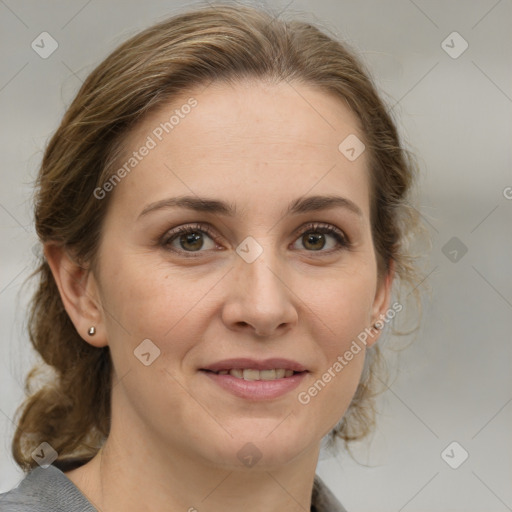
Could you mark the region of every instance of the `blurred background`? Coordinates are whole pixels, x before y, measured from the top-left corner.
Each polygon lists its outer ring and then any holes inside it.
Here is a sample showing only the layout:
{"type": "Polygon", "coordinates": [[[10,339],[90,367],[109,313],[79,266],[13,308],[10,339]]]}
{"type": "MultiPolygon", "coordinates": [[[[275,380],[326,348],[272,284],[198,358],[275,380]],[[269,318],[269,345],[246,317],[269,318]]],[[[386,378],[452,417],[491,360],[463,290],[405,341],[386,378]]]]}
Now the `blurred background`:
{"type": "MultiPolygon", "coordinates": [[[[419,209],[433,241],[426,260],[422,282],[432,290],[424,299],[422,324],[416,335],[398,343],[404,350],[386,352],[393,377],[390,387],[379,397],[377,428],[370,438],[353,446],[353,455],[323,451],[317,472],[349,511],[367,512],[411,511],[504,512],[512,509],[512,101],[512,2],[508,0],[309,0],[280,0],[273,2],[243,2],[266,6],[281,17],[309,20],[358,51],[395,116],[407,147],[417,155],[421,170],[419,209]]],[[[25,327],[30,285],[21,286],[34,268],[35,235],[31,210],[32,185],[46,143],[87,74],[120,43],[139,30],[186,8],[205,3],[147,0],[68,1],[0,0],[0,109],[2,116],[0,191],[0,493],[9,490],[24,477],[10,455],[14,414],[23,397],[23,381],[34,360],[25,327]]]]}

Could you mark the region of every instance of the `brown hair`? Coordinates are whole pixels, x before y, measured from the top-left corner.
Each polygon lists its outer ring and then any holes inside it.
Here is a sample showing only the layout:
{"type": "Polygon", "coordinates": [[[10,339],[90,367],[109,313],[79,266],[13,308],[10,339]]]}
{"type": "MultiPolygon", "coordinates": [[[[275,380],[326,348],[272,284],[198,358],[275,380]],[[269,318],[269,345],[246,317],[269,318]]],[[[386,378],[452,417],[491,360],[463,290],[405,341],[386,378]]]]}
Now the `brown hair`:
{"type": "MultiPolygon", "coordinates": [[[[41,242],[54,241],[72,251],[78,261],[93,268],[109,197],[98,201],[93,192],[112,176],[115,164],[128,131],[148,113],[188,89],[215,81],[237,81],[245,78],[310,84],[347,102],[360,120],[370,158],[372,232],[381,275],[394,262],[396,275],[402,283],[415,283],[415,269],[405,241],[419,224],[417,213],[408,203],[416,168],[409,154],[402,146],[395,126],[364,67],[347,48],[308,23],[296,21],[284,22],[263,11],[248,6],[218,5],[188,12],[163,21],[139,33],[118,47],[87,77],[46,148],[37,181],[35,208],[36,229],[41,242]]],[[[45,363],[29,372],[26,383],[27,398],[17,411],[18,423],[11,448],[15,460],[26,472],[36,465],[30,453],[42,442],[47,442],[59,453],[58,461],[79,457],[89,458],[95,455],[109,434],[112,364],[108,347],[96,348],[83,341],[66,313],[48,263],[41,257],[35,276],[39,279],[38,288],[32,300],[29,322],[30,341],[45,363]],[[41,369],[53,369],[53,375],[37,388],[33,386],[41,369]]],[[[379,343],[368,349],[365,370],[349,409],[332,434],[348,442],[365,436],[374,424],[373,398],[379,378],[379,343]]]]}

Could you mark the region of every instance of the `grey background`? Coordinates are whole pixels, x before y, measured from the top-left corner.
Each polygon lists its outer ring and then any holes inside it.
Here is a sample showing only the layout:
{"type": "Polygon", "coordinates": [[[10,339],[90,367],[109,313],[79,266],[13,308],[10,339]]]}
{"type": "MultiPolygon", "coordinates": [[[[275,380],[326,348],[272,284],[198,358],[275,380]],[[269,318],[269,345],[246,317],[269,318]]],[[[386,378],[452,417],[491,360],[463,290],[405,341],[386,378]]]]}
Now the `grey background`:
{"type": "MultiPolygon", "coordinates": [[[[512,346],[511,342],[512,312],[512,199],[511,149],[512,135],[512,4],[510,0],[437,1],[415,0],[312,1],[272,2],[272,8],[283,16],[310,19],[359,50],[396,115],[409,147],[418,154],[422,171],[420,207],[432,238],[432,248],[423,276],[432,291],[426,299],[422,327],[408,349],[388,355],[396,377],[388,390],[380,397],[378,427],[371,438],[354,446],[355,461],[343,453],[336,457],[324,452],[317,471],[349,511],[512,511],[512,346]],[[451,442],[457,441],[470,456],[458,469],[452,469],[440,455],[451,442]],[[459,58],[450,57],[440,44],[455,30],[470,44],[459,58]],[[449,259],[452,246],[444,247],[453,236],[468,249],[466,255],[454,262],[449,259]]],[[[0,1],[0,107],[2,114],[0,185],[0,493],[16,485],[23,475],[10,457],[10,442],[14,427],[11,419],[23,396],[23,378],[34,360],[25,329],[26,304],[31,290],[21,285],[32,269],[34,237],[30,205],[32,186],[45,144],[87,73],[126,37],[192,3],[173,1],[0,1]],[[31,47],[31,42],[45,30],[60,44],[50,58],[42,59],[31,47]]],[[[449,452],[452,461],[457,461],[462,449],[449,452]]]]}

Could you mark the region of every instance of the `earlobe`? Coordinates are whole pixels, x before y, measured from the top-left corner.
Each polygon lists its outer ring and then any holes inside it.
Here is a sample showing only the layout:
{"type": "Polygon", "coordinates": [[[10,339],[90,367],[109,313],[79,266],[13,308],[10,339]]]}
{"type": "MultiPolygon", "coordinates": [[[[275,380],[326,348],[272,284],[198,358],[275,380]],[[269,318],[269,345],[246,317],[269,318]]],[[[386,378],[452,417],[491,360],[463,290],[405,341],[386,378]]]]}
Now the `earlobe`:
{"type": "Polygon", "coordinates": [[[71,320],[81,337],[90,344],[97,347],[107,346],[107,342],[103,319],[103,312],[94,275],[89,269],[85,268],[76,262],[65,248],[54,243],[47,243],[44,247],[44,253],[58,288],[62,302],[71,320]]]}
{"type": "Polygon", "coordinates": [[[395,275],[395,268],[394,261],[390,260],[388,271],[379,280],[377,289],[373,305],[372,316],[372,328],[374,329],[375,333],[366,345],[370,346],[377,341],[382,330],[386,326],[387,313],[389,308],[391,297],[391,290],[395,275]]]}

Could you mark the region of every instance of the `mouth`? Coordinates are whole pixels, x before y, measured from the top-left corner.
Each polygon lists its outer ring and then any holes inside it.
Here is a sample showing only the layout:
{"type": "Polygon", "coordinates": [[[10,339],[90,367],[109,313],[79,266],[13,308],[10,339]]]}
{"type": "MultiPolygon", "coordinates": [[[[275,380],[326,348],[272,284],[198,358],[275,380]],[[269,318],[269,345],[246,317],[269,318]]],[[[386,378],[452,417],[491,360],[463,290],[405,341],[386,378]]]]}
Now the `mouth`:
{"type": "Polygon", "coordinates": [[[221,361],[200,369],[200,373],[208,377],[210,382],[227,392],[240,398],[253,401],[268,400],[276,399],[286,395],[299,386],[304,380],[309,372],[306,367],[293,360],[278,358],[268,359],[263,361],[249,358],[240,358],[221,361]]]}
{"type": "Polygon", "coordinates": [[[238,379],[242,379],[248,381],[271,381],[291,377],[296,374],[306,372],[299,372],[288,369],[281,368],[261,370],[249,368],[233,368],[218,371],[208,370],[202,370],[220,375],[229,375],[238,379]]]}
{"type": "Polygon", "coordinates": [[[206,376],[209,382],[214,384],[216,388],[242,399],[253,401],[265,401],[277,399],[286,396],[300,385],[304,380],[309,372],[305,371],[297,372],[290,370],[281,369],[259,370],[234,368],[229,370],[226,369],[217,371],[201,370],[200,373],[206,376]]]}

